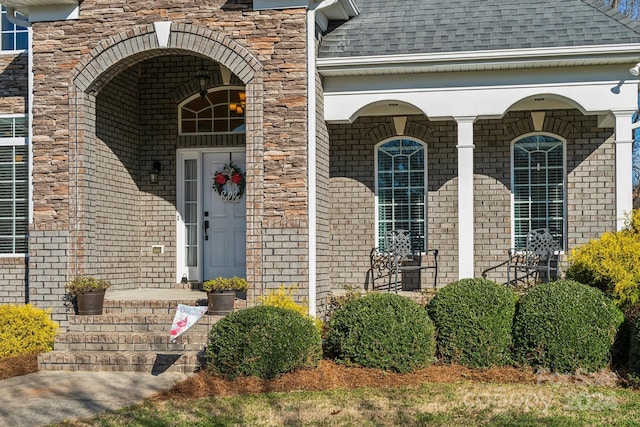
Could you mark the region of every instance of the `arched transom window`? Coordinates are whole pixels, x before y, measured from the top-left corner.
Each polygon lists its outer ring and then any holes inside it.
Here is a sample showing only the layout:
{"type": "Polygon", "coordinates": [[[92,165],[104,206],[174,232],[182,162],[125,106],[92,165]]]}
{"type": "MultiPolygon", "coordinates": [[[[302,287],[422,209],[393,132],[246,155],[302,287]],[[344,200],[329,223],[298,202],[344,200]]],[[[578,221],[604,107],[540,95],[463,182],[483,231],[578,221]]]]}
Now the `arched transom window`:
{"type": "Polygon", "coordinates": [[[514,243],[516,249],[524,248],[527,234],[531,229],[548,228],[559,243],[564,247],[565,197],[564,187],[565,175],[565,157],[564,142],[552,135],[540,134],[534,134],[523,137],[513,143],[513,172],[512,179],[514,230],[514,243]]]}
{"type": "Polygon", "coordinates": [[[224,87],[219,89],[213,89],[205,96],[195,95],[182,103],[179,110],[180,114],[180,134],[187,134],[237,133],[245,131],[245,119],[246,95],[243,88],[224,87]]]}

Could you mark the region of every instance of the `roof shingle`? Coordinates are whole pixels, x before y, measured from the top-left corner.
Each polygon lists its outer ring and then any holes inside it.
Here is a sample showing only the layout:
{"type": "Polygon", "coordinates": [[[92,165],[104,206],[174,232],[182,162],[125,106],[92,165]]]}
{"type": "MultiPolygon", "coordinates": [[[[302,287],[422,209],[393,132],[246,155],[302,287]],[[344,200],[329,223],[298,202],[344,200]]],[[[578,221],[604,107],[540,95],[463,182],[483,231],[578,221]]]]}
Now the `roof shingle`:
{"type": "Polygon", "coordinates": [[[360,15],[330,30],[323,38],[319,52],[320,57],[347,57],[491,50],[640,43],[640,25],[615,11],[601,0],[449,0],[445,2],[430,0],[364,0],[359,2],[360,15]]]}

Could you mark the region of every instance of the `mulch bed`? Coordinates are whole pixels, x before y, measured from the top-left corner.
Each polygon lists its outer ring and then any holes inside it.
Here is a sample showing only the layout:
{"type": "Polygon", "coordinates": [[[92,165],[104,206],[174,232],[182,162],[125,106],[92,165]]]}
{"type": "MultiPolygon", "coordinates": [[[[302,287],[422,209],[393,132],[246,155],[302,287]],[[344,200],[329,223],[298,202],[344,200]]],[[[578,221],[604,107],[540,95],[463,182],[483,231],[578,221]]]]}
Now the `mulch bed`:
{"type": "Polygon", "coordinates": [[[24,375],[38,371],[37,354],[24,355],[16,356],[0,359],[0,380],[18,376],[24,375]]]}
{"type": "MultiPolygon", "coordinates": [[[[484,369],[471,369],[458,365],[449,365],[437,364],[427,368],[406,374],[401,374],[374,369],[344,366],[329,360],[321,360],[317,368],[300,370],[286,374],[272,380],[265,380],[253,377],[242,377],[232,380],[221,378],[202,371],[175,385],[170,389],[154,396],[155,400],[178,399],[182,400],[195,398],[271,392],[302,391],[321,391],[338,389],[416,387],[429,383],[444,383],[467,382],[538,384],[549,383],[598,385],[613,387],[627,384],[614,371],[606,370],[598,373],[563,375],[525,370],[512,367],[496,367],[484,369]]],[[[30,354],[0,359],[0,380],[16,376],[24,375],[38,371],[37,354],[30,354]]]]}
{"type": "Polygon", "coordinates": [[[535,373],[507,367],[473,370],[462,366],[452,365],[434,365],[428,368],[406,374],[399,374],[373,369],[343,366],[328,360],[322,360],[317,368],[299,370],[271,380],[264,380],[253,377],[241,377],[232,381],[201,372],[176,385],[171,389],[154,396],[157,400],[176,399],[183,399],[269,392],[300,391],[318,391],[338,389],[351,389],[369,387],[381,388],[404,387],[417,387],[428,382],[445,383],[466,381],[508,383],[524,383],[535,384],[538,379],[535,373]]]}

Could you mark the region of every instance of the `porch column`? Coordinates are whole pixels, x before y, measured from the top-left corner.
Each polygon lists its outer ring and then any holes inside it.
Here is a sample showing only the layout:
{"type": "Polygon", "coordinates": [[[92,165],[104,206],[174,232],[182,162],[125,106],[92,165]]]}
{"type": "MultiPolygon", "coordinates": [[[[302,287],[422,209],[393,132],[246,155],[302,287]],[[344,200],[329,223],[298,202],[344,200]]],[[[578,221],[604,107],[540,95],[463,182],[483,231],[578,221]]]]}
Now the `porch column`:
{"type": "Polygon", "coordinates": [[[455,117],[458,127],[458,142],[457,146],[458,154],[458,207],[459,229],[459,279],[474,277],[474,161],[473,156],[475,147],[473,143],[473,123],[477,117],[455,117]]]}
{"type": "Polygon", "coordinates": [[[626,110],[624,111],[613,111],[615,118],[615,154],[616,176],[616,229],[620,230],[624,227],[626,215],[630,214],[633,207],[632,184],[632,151],[633,143],[632,120],[633,111],[626,110]]]}

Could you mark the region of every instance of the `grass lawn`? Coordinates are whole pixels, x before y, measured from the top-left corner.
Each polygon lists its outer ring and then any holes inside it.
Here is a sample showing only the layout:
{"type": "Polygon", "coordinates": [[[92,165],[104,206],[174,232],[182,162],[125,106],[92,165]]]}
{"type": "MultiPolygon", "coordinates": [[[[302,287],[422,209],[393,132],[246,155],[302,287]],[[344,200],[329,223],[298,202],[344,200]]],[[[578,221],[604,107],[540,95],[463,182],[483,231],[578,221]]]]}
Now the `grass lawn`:
{"type": "Polygon", "coordinates": [[[640,392],[632,389],[564,384],[508,384],[465,382],[451,383],[428,383],[417,387],[344,389],[314,392],[299,391],[187,399],[152,400],[88,420],[67,422],[60,425],[73,426],[359,426],[459,426],[482,425],[525,426],[575,426],[594,425],[640,426],[640,392]]]}

